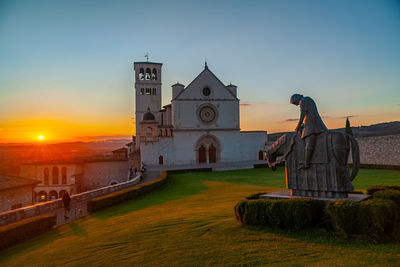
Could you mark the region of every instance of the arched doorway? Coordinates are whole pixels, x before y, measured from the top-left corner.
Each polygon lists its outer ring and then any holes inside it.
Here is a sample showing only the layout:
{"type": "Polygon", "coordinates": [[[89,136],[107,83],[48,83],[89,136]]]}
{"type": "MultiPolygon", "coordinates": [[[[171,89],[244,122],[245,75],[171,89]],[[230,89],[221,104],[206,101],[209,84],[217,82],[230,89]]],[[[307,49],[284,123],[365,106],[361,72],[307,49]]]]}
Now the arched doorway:
{"type": "Polygon", "coordinates": [[[61,190],[59,193],[59,197],[62,198],[66,192],[66,190],[61,190]]]}
{"type": "Polygon", "coordinates": [[[260,150],[259,153],[259,160],[264,160],[264,155],[263,151],[260,150]]]}
{"type": "Polygon", "coordinates": [[[215,144],[211,144],[209,147],[208,151],[209,159],[209,163],[215,163],[216,161],[216,149],[214,145],[215,144]]]}
{"type": "Polygon", "coordinates": [[[39,202],[43,202],[47,201],[47,193],[44,191],[40,191],[38,195],[39,195],[39,199],[38,200],[39,202]]]}
{"type": "Polygon", "coordinates": [[[58,197],[58,193],[55,191],[50,191],[49,194],[49,200],[56,200],[58,197]]]}
{"type": "Polygon", "coordinates": [[[163,157],[161,154],[159,157],[159,165],[163,165],[163,157]]]}
{"type": "Polygon", "coordinates": [[[198,151],[199,155],[198,154],[199,162],[200,163],[205,163],[207,162],[206,153],[206,148],[202,145],[201,145],[198,151]]]}
{"type": "Polygon", "coordinates": [[[215,163],[219,161],[221,157],[221,151],[222,151],[220,143],[217,137],[213,135],[209,134],[204,134],[206,135],[201,136],[196,143],[195,150],[196,154],[196,161],[199,163],[215,163]]]}

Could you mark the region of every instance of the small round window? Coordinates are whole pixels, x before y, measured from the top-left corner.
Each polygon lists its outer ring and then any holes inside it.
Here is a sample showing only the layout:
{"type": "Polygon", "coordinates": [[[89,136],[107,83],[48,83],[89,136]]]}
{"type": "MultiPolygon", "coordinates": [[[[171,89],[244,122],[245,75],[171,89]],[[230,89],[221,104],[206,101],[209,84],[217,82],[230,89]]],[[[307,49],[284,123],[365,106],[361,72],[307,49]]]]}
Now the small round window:
{"type": "Polygon", "coordinates": [[[211,90],[207,87],[205,87],[202,92],[204,96],[209,96],[211,94],[211,90]]]}

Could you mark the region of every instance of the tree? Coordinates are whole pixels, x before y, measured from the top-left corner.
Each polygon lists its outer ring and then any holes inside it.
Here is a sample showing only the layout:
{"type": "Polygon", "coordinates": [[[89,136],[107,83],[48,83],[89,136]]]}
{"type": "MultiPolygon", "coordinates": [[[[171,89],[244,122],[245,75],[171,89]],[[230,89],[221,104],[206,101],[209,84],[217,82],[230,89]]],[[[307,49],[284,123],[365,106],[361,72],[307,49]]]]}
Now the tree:
{"type": "Polygon", "coordinates": [[[350,135],[353,136],[353,134],[352,130],[350,126],[350,123],[348,117],[346,119],[346,123],[345,132],[350,135]]]}

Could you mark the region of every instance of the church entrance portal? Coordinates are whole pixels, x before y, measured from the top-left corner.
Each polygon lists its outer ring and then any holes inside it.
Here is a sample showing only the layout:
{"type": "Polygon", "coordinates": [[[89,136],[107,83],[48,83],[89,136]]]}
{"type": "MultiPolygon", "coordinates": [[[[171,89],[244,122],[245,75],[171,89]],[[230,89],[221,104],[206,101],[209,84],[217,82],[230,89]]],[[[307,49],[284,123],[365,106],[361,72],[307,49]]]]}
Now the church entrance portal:
{"type": "Polygon", "coordinates": [[[206,149],[202,144],[201,147],[199,149],[199,163],[205,163],[207,162],[206,155],[206,149]]]}
{"type": "Polygon", "coordinates": [[[208,150],[209,158],[209,162],[211,163],[215,163],[216,161],[216,149],[214,145],[212,143],[209,147],[209,152],[208,150]]]}
{"type": "Polygon", "coordinates": [[[219,161],[220,157],[221,148],[219,140],[214,136],[209,134],[201,136],[196,144],[197,162],[200,163],[215,163],[219,161]]]}

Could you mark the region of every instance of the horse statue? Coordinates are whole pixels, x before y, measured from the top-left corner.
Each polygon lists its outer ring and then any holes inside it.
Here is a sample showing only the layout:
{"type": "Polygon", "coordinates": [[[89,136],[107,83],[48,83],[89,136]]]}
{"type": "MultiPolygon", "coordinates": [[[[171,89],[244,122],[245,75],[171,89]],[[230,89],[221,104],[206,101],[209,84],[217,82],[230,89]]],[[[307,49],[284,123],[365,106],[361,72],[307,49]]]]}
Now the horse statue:
{"type": "Polygon", "coordinates": [[[360,162],[360,156],[358,144],[354,137],[343,132],[333,131],[327,131],[318,134],[316,138],[315,149],[310,160],[308,169],[300,167],[304,164],[306,146],[304,140],[298,132],[291,132],[283,135],[278,140],[268,147],[265,154],[269,167],[274,171],[279,163],[276,158],[281,158],[285,163],[286,178],[287,188],[291,190],[291,195],[298,196],[333,198],[348,198],[348,192],[354,189],[351,183],[358,173],[360,162]],[[347,164],[351,148],[353,166],[351,174],[347,164]]]}

